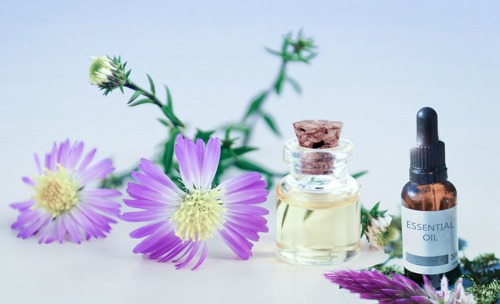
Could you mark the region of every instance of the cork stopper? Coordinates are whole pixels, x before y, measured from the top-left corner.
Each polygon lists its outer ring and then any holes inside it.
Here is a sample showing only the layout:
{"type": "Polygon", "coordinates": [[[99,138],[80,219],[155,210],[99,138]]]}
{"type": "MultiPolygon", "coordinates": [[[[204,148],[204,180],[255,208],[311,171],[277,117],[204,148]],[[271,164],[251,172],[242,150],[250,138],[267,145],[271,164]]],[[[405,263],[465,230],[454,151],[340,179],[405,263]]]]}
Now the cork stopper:
{"type": "Polygon", "coordinates": [[[305,120],[296,122],[293,124],[300,147],[315,149],[324,149],[337,147],[343,125],[343,123],[338,121],[316,120],[305,120]]]}
{"type": "Polygon", "coordinates": [[[338,121],[316,120],[304,120],[296,122],[293,124],[299,145],[304,148],[313,149],[318,149],[318,152],[308,153],[301,156],[301,171],[305,174],[320,175],[332,173],[331,172],[334,166],[334,156],[329,153],[323,153],[319,151],[322,149],[329,149],[338,146],[340,135],[344,123],[338,121]]]}

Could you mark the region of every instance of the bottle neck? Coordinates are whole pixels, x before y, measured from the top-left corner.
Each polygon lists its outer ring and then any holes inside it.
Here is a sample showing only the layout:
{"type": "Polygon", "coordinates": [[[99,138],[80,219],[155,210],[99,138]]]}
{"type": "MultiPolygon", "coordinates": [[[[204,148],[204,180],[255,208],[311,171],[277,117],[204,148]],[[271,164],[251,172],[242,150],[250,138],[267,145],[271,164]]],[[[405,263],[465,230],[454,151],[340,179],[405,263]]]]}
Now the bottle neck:
{"type": "Polygon", "coordinates": [[[345,181],[349,176],[347,172],[347,164],[353,159],[353,143],[347,140],[341,139],[337,147],[328,149],[312,149],[300,147],[296,139],[291,139],[285,144],[284,155],[284,161],[289,165],[290,171],[290,176],[296,179],[300,179],[307,177],[311,180],[332,180],[345,181]]]}

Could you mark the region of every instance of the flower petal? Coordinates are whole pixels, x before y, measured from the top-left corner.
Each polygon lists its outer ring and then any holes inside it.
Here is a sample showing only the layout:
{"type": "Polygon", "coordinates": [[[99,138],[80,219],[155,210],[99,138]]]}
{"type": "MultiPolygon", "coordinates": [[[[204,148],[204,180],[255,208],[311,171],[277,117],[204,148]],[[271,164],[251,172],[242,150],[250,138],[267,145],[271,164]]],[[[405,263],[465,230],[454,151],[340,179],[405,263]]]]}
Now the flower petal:
{"type": "Polygon", "coordinates": [[[220,158],[221,148],[220,140],[217,138],[210,138],[207,144],[206,148],[204,152],[202,169],[201,176],[201,181],[200,188],[203,190],[208,190],[210,189],[217,170],[220,158]]]}

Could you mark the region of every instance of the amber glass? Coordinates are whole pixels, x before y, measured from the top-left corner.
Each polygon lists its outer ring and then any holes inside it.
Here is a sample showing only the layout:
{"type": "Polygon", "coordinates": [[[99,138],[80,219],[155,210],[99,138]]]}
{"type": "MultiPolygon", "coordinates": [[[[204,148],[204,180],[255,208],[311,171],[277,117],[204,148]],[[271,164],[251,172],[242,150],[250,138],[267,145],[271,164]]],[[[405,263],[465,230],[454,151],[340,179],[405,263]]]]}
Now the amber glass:
{"type": "MultiPolygon", "coordinates": [[[[422,211],[434,211],[445,210],[456,206],[457,191],[454,185],[449,180],[437,183],[424,185],[419,185],[413,182],[408,182],[404,187],[402,191],[402,205],[407,208],[422,211]]],[[[461,275],[459,266],[458,266],[451,271],[444,273],[431,275],[415,273],[405,269],[405,275],[419,284],[423,284],[423,279],[422,275],[426,275],[430,280],[435,289],[439,287],[442,276],[445,275],[452,285],[461,275]]]]}

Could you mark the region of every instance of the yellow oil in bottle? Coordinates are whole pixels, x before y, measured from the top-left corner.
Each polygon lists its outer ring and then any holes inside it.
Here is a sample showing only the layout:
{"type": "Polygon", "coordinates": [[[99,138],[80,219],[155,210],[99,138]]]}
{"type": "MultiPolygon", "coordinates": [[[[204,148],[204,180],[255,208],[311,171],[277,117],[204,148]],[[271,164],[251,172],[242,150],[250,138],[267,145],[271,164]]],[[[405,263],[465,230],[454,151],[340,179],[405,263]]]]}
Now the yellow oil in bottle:
{"type": "Polygon", "coordinates": [[[334,193],[330,192],[320,193],[310,193],[298,190],[287,193],[278,185],[277,192],[277,248],[278,256],[288,262],[296,264],[315,265],[329,265],[341,263],[351,259],[359,252],[360,244],[360,211],[359,192],[354,194],[348,193],[334,193]]]}

